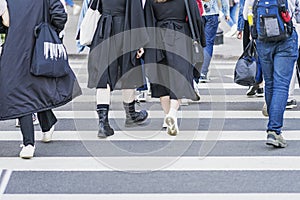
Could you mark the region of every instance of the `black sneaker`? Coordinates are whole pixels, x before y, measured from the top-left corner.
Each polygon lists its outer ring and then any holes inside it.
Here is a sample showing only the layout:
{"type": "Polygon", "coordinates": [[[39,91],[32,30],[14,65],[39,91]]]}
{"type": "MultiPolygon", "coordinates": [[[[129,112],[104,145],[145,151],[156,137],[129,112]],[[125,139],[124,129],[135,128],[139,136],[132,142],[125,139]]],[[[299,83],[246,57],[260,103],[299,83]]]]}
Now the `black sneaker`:
{"type": "Polygon", "coordinates": [[[246,93],[247,96],[251,96],[255,95],[258,88],[259,88],[258,84],[254,84],[253,86],[250,86],[246,93]]]}
{"type": "Polygon", "coordinates": [[[291,99],[293,100],[287,101],[286,109],[292,109],[297,107],[297,101],[295,99],[291,99]]]}
{"type": "Polygon", "coordinates": [[[275,131],[268,131],[266,144],[269,145],[270,145],[277,148],[282,148],[287,147],[287,143],[285,139],[283,138],[282,134],[278,135],[275,131]]]}
{"type": "Polygon", "coordinates": [[[262,88],[258,88],[256,91],[256,96],[259,97],[264,97],[264,89],[262,88]]]}

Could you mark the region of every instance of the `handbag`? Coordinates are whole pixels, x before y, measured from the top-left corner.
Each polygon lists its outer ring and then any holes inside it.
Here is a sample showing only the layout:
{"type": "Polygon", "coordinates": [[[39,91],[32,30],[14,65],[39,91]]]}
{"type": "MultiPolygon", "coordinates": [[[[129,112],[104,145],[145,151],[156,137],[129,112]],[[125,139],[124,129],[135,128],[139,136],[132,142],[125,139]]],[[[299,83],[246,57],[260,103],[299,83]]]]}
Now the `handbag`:
{"type": "Polygon", "coordinates": [[[258,59],[256,47],[254,40],[251,40],[243,53],[239,58],[235,66],[234,77],[234,82],[240,85],[245,86],[250,86],[254,85],[257,69],[257,63],[258,59]]]}
{"type": "Polygon", "coordinates": [[[80,26],[80,39],[79,37],[80,44],[85,46],[90,45],[93,39],[94,35],[95,34],[98,22],[101,16],[100,12],[98,11],[99,5],[99,0],[92,1],[84,17],[80,26]],[[96,3],[96,6],[94,10],[94,7],[93,9],[95,1],[97,2],[96,3]]]}
{"type": "Polygon", "coordinates": [[[48,21],[48,15],[49,9],[48,0],[44,0],[43,5],[43,22],[36,26],[34,32],[36,39],[33,54],[30,71],[34,76],[39,76],[52,78],[56,78],[65,76],[69,73],[70,69],[67,52],[65,47],[62,42],[57,33],[52,26],[48,21]]]}
{"type": "Polygon", "coordinates": [[[189,25],[191,30],[192,38],[192,64],[195,65],[196,63],[200,63],[202,67],[202,64],[204,59],[203,48],[198,40],[197,40],[193,24],[192,25],[192,19],[189,7],[187,0],[184,0],[186,8],[186,13],[187,11],[189,25]]]}

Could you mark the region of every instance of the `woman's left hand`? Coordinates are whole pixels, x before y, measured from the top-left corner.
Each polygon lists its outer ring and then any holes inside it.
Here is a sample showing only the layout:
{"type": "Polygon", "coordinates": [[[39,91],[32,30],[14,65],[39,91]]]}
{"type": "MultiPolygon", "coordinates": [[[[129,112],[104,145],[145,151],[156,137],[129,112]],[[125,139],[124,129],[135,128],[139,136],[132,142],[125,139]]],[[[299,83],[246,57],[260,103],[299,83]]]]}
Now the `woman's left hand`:
{"type": "Polygon", "coordinates": [[[144,53],[144,49],[142,48],[140,48],[137,52],[136,58],[138,59],[141,58],[144,53]]]}

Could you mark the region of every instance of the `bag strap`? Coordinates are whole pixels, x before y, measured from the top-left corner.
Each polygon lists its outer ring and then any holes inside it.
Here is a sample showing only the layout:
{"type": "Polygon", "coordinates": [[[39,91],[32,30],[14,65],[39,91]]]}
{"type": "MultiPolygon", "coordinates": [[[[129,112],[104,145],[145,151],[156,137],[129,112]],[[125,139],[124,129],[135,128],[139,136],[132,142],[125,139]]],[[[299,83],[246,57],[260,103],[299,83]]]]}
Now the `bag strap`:
{"type": "Polygon", "coordinates": [[[187,14],[188,16],[188,20],[192,35],[192,39],[195,40],[196,40],[196,37],[194,27],[192,23],[192,19],[190,11],[189,5],[187,1],[188,0],[184,0],[187,14]]]}
{"type": "Polygon", "coordinates": [[[257,60],[258,55],[257,54],[256,44],[254,40],[252,40],[254,39],[250,40],[249,44],[248,44],[243,53],[239,58],[240,59],[246,56],[248,56],[255,57],[257,60]]]}
{"type": "Polygon", "coordinates": [[[49,5],[48,0],[43,0],[43,22],[49,23],[48,22],[49,14],[48,15],[49,9],[49,5]]]}
{"type": "Polygon", "coordinates": [[[93,10],[95,9],[91,6],[93,6],[95,1],[97,1],[96,7],[95,10],[98,10],[99,8],[99,6],[100,2],[99,4],[100,0],[91,0],[90,5],[89,3],[89,8],[93,9],[93,10]]]}

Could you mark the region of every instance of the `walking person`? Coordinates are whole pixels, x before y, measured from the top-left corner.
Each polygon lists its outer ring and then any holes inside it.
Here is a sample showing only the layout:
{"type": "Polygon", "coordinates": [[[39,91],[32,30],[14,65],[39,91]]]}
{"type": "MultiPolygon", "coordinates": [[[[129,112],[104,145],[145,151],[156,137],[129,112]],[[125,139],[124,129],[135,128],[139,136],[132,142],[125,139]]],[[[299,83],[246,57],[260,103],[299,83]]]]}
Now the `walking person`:
{"type": "MultiPolygon", "coordinates": [[[[267,139],[266,144],[276,147],[286,147],[287,143],[282,134],[283,118],[287,103],[290,83],[292,76],[295,62],[298,56],[298,36],[292,21],[289,14],[291,14],[295,6],[295,0],[288,0],[288,5],[285,0],[284,0],[279,4],[268,9],[255,9],[261,2],[264,7],[270,5],[263,2],[265,1],[257,1],[253,4],[252,0],[245,0],[245,9],[252,5],[253,9],[254,25],[252,33],[252,37],[256,39],[258,55],[259,56],[265,82],[265,99],[267,107],[267,112],[269,115],[269,119],[267,127],[267,139]],[[272,21],[265,20],[266,26],[270,26],[270,21],[273,27],[275,25],[273,21],[277,20],[286,23],[284,27],[287,27],[284,37],[278,32],[272,32],[275,28],[271,30],[265,36],[261,31],[265,27],[255,28],[263,24],[259,24],[261,17],[263,20],[265,10],[269,11],[269,9],[278,9],[279,13],[272,10],[271,12],[278,13],[278,17],[272,19],[272,21]],[[273,37],[271,42],[269,36],[269,34],[273,37]]],[[[281,27],[277,25],[277,29],[281,27]]]]}
{"type": "MultiPolygon", "coordinates": [[[[31,158],[34,156],[35,146],[34,129],[33,124],[32,113],[36,113],[43,133],[42,141],[47,142],[51,141],[51,137],[57,120],[51,109],[61,106],[71,101],[76,96],[80,95],[81,91],[75,77],[71,69],[66,76],[58,78],[51,78],[39,76],[35,76],[30,73],[31,62],[35,43],[34,28],[43,21],[44,1],[26,0],[28,1],[8,0],[9,16],[10,24],[3,48],[1,57],[0,84],[0,120],[6,120],[18,118],[20,122],[21,130],[23,137],[22,149],[19,155],[22,158],[31,158]]],[[[67,20],[67,15],[60,0],[48,0],[50,21],[58,33],[63,29],[67,20]]]]}
{"type": "MultiPolygon", "coordinates": [[[[208,71],[209,73],[209,68],[213,53],[213,49],[214,43],[216,37],[219,21],[219,11],[218,0],[204,0],[203,2],[204,12],[203,16],[204,20],[206,44],[206,46],[204,49],[204,60],[200,76],[200,82],[209,82],[208,71]]],[[[229,13],[229,4],[228,0],[221,0],[221,2],[226,21],[230,20],[229,13]]]]}
{"type": "Polygon", "coordinates": [[[118,89],[122,89],[123,104],[126,114],[125,127],[132,127],[140,125],[144,123],[148,117],[148,113],[144,110],[136,112],[135,107],[135,89],[143,85],[143,75],[141,67],[137,67],[140,63],[138,60],[142,55],[144,51],[142,48],[148,41],[148,35],[145,28],[143,8],[141,0],[96,0],[91,3],[93,7],[99,6],[98,9],[102,15],[98,23],[98,26],[90,48],[88,63],[88,88],[96,88],[97,110],[99,122],[98,138],[105,138],[114,134],[114,130],[110,126],[108,118],[111,91],[118,89]]]}
{"type": "MultiPolygon", "coordinates": [[[[161,105],[165,115],[163,127],[167,128],[167,133],[171,135],[175,135],[179,133],[177,121],[177,112],[179,108],[181,99],[184,98],[195,100],[199,100],[195,92],[193,86],[193,72],[194,66],[188,61],[191,59],[183,59],[186,58],[190,58],[192,49],[191,34],[189,23],[187,21],[187,14],[184,0],[147,0],[145,7],[146,27],[155,27],[155,31],[151,31],[149,34],[151,42],[145,52],[146,69],[151,86],[151,95],[155,98],[160,98],[161,105]]],[[[192,21],[196,34],[196,38],[201,41],[202,46],[205,46],[204,33],[200,33],[202,20],[195,0],[188,0],[189,7],[191,11],[192,19],[188,19],[192,21]]]]}

